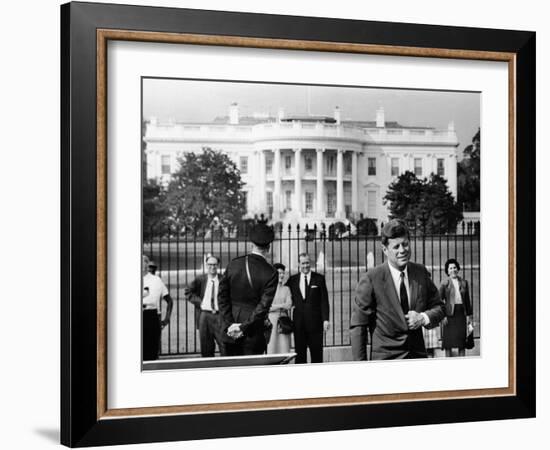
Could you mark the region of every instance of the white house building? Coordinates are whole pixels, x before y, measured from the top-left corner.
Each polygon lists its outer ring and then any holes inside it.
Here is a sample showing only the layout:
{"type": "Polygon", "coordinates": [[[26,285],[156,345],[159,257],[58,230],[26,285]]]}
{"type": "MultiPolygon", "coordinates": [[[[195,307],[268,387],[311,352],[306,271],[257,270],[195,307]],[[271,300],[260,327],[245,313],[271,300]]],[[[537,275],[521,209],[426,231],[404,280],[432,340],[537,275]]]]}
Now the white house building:
{"type": "Polygon", "coordinates": [[[247,209],[250,216],[265,214],[275,222],[309,224],[324,222],[329,224],[352,216],[374,218],[379,223],[387,220],[388,212],[382,201],[389,185],[397,176],[408,170],[423,178],[436,173],[447,179],[449,188],[456,199],[457,191],[457,152],[458,142],[453,122],[444,130],[425,127],[412,127],[386,121],[383,108],[378,109],[375,121],[341,120],[342,113],[339,107],[335,108],[333,117],[319,116],[286,116],[281,108],[276,118],[263,115],[240,118],[238,104],[231,104],[228,116],[217,118],[212,123],[181,123],[172,121],[163,123],[154,118],[147,122],[144,136],[147,171],[147,177],[166,183],[173,172],[177,170],[177,157],[186,152],[199,152],[205,147],[225,152],[234,160],[241,172],[247,197],[247,209]]]}

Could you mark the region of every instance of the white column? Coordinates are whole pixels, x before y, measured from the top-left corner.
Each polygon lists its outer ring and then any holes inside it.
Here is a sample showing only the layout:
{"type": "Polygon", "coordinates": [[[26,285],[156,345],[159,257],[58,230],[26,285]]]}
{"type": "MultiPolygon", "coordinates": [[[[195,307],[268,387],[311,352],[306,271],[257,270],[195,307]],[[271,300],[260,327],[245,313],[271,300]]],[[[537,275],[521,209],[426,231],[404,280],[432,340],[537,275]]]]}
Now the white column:
{"type": "Polygon", "coordinates": [[[323,157],[324,149],[316,149],[317,161],[317,183],[316,187],[317,193],[317,206],[316,211],[319,218],[325,218],[324,197],[324,161],[323,157]]]}
{"type": "Polygon", "coordinates": [[[351,195],[352,209],[352,213],[357,214],[358,212],[358,175],[357,170],[358,160],[358,156],[356,151],[352,151],[352,169],[351,178],[352,176],[351,185],[351,195]]]}
{"type": "Polygon", "coordinates": [[[336,218],[342,219],[345,218],[344,200],[343,173],[343,153],[344,153],[343,149],[338,149],[337,152],[337,197],[336,218]]]}
{"type": "Polygon", "coordinates": [[[281,204],[281,169],[280,171],[281,163],[280,165],[281,157],[281,152],[279,148],[275,148],[274,151],[274,164],[273,171],[274,187],[273,202],[274,210],[273,214],[274,220],[278,220],[280,218],[281,204]]]}
{"type": "Polygon", "coordinates": [[[157,176],[159,180],[161,179],[162,175],[162,169],[161,158],[162,158],[160,153],[157,149],[157,151],[155,151],[155,163],[157,176]]]}
{"type": "Polygon", "coordinates": [[[301,148],[296,148],[298,149],[294,149],[295,159],[295,185],[294,194],[295,194],[294,198],[295,210],[298,215],[302,216],[302,207],[301,209],[302,204],[301,173],[301,148]]]}
{"type": "Polygon", "coordinates": [[[449,189],[453,195],[456,202],[457,196],[457,157],[456,153],[454,153],[445,158],[445,174],[444,178],[446,178],[449,189]]]}
{"type": "Polygon", "coordinates": [[[259,194],[259,208],[262,213],[267,213],[266,206],[266,156],[264,151],[260,149],[259,153],[259,157],[260,161],[259,166],[259,184],[258,188],[259,194]]]}

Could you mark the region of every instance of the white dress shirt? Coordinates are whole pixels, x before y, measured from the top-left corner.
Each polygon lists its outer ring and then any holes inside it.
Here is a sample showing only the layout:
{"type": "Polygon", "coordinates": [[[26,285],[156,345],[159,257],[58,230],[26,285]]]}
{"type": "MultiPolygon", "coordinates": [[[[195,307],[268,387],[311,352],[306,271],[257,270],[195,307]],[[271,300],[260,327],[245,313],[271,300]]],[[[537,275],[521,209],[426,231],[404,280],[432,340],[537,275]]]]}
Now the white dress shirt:
{"type": "Polygon", "coordinates": [[[451,278],[452,284],[453,282],[455,296],[454,299],[454,303],[457,304],[463,304],[462,299],[460,291],[460,287],[458,279],[455,279],[451,278]]]}
{"type": "Polygon", "coordinates": [[[311,271],[306,274],[302,273],[301,272],[300,283],[300,289],[302,296],[304,299],[306,298],[307,286],[311,281],[311,271]]]}
{"type": "MultiPolygon", "coordinates": [[[[396,291],[398,299],[400,298],[399,292],[400,294],[401,274],[402,272],[388,263],[389,268],[396,291]]],[[[404,282],[407,294],[409,309],[411,308],[411,299],[409,282],[408,273],[408,267],[406,266],[403,272],[404,274],[404,282]]],[[[429,317],[426,313],[422,312],[420,313],[424,320],[423,326],[429,325],[430,321],[429,317]]]]}
{"type": "Polygon", "coordinates": [[[142,297],[143,309],[148,310],[156,310],[160,312],[160,302],[165,296],[169,294],[168,290],[159,276],[148,273],[143,276],[143,284],[144,292],[149,294],[142,297]]]}
{"type": "Polygon", "coordinates": [[[218,301],[219,277],[212,278],[208,277],[206,281],[206,286],[204,295],[201,304],[201,310],[206,311],[212,311],[211,304],[212,289],[214,288],[214,300],[215,310],[217,311],[219,310],[218,301]]]}

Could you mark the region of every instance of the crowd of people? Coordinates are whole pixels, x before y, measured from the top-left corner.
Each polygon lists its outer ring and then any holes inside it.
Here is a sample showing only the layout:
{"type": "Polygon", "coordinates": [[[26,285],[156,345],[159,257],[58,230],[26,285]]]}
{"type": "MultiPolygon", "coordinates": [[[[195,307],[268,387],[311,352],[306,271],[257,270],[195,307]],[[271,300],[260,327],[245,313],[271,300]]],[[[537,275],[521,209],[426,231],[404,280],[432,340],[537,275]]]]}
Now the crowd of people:
{"type": "MultiPolygon", "coordinates": [[[[272,228],[259,222],[250,231],[251,250],[248,254],[233,259],[221,276],[219,257],[208,255],[205,262],[206,273],[196,278],[184,290],[184,299],[195,306],[195,324],[199,334],[201,357],[207,357],[222,356],[232,356],[291,353],[291,336],[294,340],[295,364],[323,362],[323,338],[330,328],[330,308],[325,276],[312,270],[311,258],[306,252],[298,255],[299,272],[287,278],[286,268],[282,263],[270,264],[268,257],[274,234],[272,228]]],[[[473,329],[473,312],[468,282],[459,276],[460,264],[456,259],[449,259],[445,264],[446,279],[439,288],[435,286],[426,267],[410,260],[409,230],[403,221],[394,218],[384,226],[381,233],[381,245],[387,261],[366,272],[359,280],[352,303],[350,323],[351,351],[354,360],[381,359],[408,359],[434,357],[436,347],[444,348],[446,357],[453,356],[453,349],[457,349],[459,356],[464,356],[468,338],[473,329]]],[[[173,302],[164,283],[155,273],[156,265],[143,256],[143,360],[158,359],[160,333],[170,320],[173,302]],[[165,301],[167,306],[164,318],[159,315],[161,301],[165,301]]]]}

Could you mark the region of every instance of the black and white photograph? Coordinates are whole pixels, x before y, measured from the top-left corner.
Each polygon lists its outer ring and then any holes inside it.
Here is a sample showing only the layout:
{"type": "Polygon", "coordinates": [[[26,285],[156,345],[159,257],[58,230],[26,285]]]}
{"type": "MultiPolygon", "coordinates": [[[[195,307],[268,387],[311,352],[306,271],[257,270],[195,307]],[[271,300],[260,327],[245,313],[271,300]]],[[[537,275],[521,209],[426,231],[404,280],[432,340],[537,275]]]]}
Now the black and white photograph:
{"type": "Polygon", "coordinates": [[[480,196],[481,92],[258,82],[253,81],[141,77],[142,210],[142,370],[153,370],[284,364],[334,363],[410,359],[481,357],[480,196]]]}

